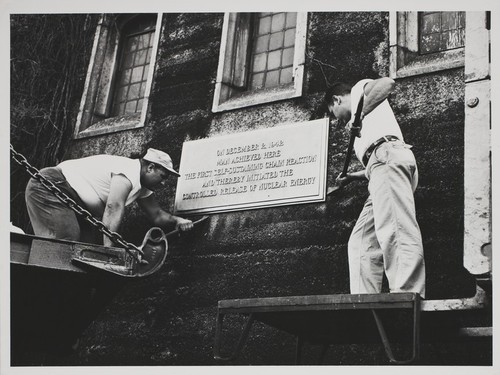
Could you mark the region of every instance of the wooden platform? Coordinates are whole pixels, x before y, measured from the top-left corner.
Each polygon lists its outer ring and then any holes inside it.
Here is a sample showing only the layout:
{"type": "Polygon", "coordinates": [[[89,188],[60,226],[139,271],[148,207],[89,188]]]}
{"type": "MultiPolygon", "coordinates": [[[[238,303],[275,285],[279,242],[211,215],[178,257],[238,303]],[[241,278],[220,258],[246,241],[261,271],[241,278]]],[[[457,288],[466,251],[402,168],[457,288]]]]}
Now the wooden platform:
{"type": "Polygon", "coordinates": [[[305,343],[327,346],[338,344],[351,344],[378,343],[383,345],[390,363],[399,364],[411,363],[419,359],[420,351],[420,342],[451,341],[462,339],[491,339],[491,326],[464,326],[468,314],[482,314],[488,319],[488,311],[476,309],[468,310],[436,310],[426,311],[422,309],[422,302],[418,294],[410,293],[391,293],[389,294],[347,294],[277,297],[245,299],[220,300],[218,304],[214,355],[217,359],[229,361],[234,360],[244,347],[254,321],[258,321],[276,329],[289,333],[297,338],[296,363],[300,363],[302,347],[305,343]],[[407,359],[396,359],[393,350],[394,342],[400,347],[406,347],[405,353],[411,353],[407,359]],[[247,319],[240,333],[234,331],[234,321],[241,321],[242,315],[247,319]],[[239,337],[237,344],[231,348],[226,344],[230,335],[239,337]],[[232,329],[223,329],[224,319],[232,315],[241,317],[227,322],[232,329]],[[222,354],[224,346],[228,354],[222,354]]]}

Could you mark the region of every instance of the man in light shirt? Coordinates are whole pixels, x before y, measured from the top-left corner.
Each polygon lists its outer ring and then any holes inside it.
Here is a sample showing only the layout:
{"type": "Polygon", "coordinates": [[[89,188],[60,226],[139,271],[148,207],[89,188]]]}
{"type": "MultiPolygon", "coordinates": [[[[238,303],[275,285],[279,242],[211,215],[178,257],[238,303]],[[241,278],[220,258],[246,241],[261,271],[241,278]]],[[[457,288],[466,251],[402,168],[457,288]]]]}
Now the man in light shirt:
{"type": "MultiPolygon", "coordinates": [[[[64,161],[55,167],[41,169],[41,174],[53,183],[112,231],[118,232],[124,216],[126,206],[136,201],[154,226],[163,227],[175,227],[181,231],[190,231],[194,225],[191,221],[171,214],[161,208],[152,191],[162,188],[167,178],[171,176],[178,177],[179,175],[173,168],[173,164],[169,155],[162,151],[150,148],[142,158],[136,159],[111,155],[98,155],[64,161]]],[[[35,234],[40,236],[92,243],[101,243],[101,239],[95,238],[95,230],[82,218],[50,192],[38,181],[38,180],[31,178],[26,189],[26,201],[28,212],[35,234]]],[[[116,246],[108,236],[103,235],[102,242],[105,246],[116,246]]]]}
{"type": "Polygon", "coordinates": [[[418,172],[416,162],[410,145],[405,144],[399,125],[387,99],[394,87],[394,81],[389,78],[374,79],[365,79],[358,82],[353,86],[343,83],[336,83],[326,91],[325,100],[329,113],[355,134],[354,150],[357,157],[366,169],[338,177],[337,181],[340,186],[344,186],[355,180],[368,180],[369,195],[348,242],[348,252],[351,293],[381,293],[383,274],[386,274],[391,292],[416,292],[425,298],[425,267],[421,233],[416,219],[414,198],[413,194],[418,184],[418,172]],[[361,115],[361,124],[359,128],[354,128],[353,123],[357,106],[363,94],[364,100],[361,115]]]}

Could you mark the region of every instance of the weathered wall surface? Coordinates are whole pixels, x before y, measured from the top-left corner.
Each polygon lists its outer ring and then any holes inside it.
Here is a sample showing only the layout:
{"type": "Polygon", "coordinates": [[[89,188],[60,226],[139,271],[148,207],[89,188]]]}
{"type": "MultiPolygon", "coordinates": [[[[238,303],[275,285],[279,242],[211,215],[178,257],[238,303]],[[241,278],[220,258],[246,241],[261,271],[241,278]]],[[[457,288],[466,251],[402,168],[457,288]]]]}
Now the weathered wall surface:
{"type": "MultiPolygon", "coordinates": [[[[69,360],[72,364],[95,365],[188,365],[215,364],[212,352],[217,301],[224,299],[300,295],[348,293],[347,240],[367,195],[366,184],[355,183],[323,203],[243,211],[213,215],[193,233],[171,241],[168,260],[160,272],[144,280],[129,283],[84,334],[77,352],[69,360]]],[[[302,121],[324,116],[316,110],[322,99],[326,79],[331,83],[337,80],[354,81],[364,78],[375,78],[388,75],[388,14],[384,12],[359,13],[310,13],[307,43],[305,94],[300,98],[216,114],[211,109],[218,60],[223,14],[166,14],[146,127],[142,129],[75,141],[67,158],[102,153],[126,155],[152,147],[167,150],[178,164],[184,141],[275,126],[282,123],[302,121]]],[[[464,83],[463,68],[449,71],[398,80],[395,92],[390,99],[408,143],[413,144],[420,171],[420,185],[416,193],[417,212],[423,235],[428,278],[427,295],[429,299],[471,296],[476,284],[463,268],[463,157],[464,83]]],[[[236,364],[293,364],[294,340],[291,336],[257,325],[244,353],[236,364]]],[[[328,180],[331,184],[342,168],[347,141],[346,134],[331,123],[328,157],[328,180]]],[[[123,231],[127,240],[139,242],[149,227],[136,208],[132,207],[127,214],[123,231]]],[[[384,360],[379,347],[346,348],[337,353],[343,363],[360,364],[364,355],[384,360]]],[[[165,207],[172,208],[175,191],[175,180],[158,197],[165,207]]],[[[306,353],[305,361],[314,359],[317,353],[306,353]]],[[[353,160],[352,169],[359,167],[353,160]]]]}

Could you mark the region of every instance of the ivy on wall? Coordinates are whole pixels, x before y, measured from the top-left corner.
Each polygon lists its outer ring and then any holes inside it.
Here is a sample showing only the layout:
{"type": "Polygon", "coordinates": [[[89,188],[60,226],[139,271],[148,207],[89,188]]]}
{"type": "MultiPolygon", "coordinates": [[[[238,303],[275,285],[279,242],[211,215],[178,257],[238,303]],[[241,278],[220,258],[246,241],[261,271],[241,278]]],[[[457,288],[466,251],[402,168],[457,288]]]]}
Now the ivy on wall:
{"type": "MultiPolygon", "coordinates": [[[[54,165],[63,159],[72,135],[85,80],[85,76],[92,45],[98,15],[80,14],[20,14],[11,16],[10,21],[11,31],[10,60],[11,74],[10,141],[16,150],[26,156],[29,162],[37,168],[54,165]]],[[[24,190],[29,176],[16,163],[11,161],[11,222],[25,230],[28,225],[27,213],[24,207],[24,190]]]]}

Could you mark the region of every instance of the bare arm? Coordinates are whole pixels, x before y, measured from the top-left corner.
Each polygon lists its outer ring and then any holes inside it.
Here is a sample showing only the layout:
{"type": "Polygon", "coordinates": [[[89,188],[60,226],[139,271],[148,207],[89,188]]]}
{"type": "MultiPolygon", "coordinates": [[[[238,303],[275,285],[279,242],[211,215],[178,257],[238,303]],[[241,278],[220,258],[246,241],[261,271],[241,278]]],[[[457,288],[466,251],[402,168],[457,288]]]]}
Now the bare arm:
{"type": "MultiPolygon", "coordinates": [[[[363,88],[365,97],[363,104],[363,108],[360,117],[361,121],[381,103],[388,97],[393,90],[395,82],[391,78],[385,77],[372,81],[368,82],[363,88]]],[[[362,136],[361,135],[361,125],[358,127],[353,127],[355,114],[353,113],[351,119],[346,127],[358,137],[362,136]]]]}
{"type": "Polygon", "coordinates": [[[363,113],[362,118],[367,115],[372,111],[390,95],[394,88],[395,82],[391,78],[385,77],[372,81],[368,82],[364,87],[365,99],[363,105],[363,113]]]}
{"type": "Polygon", "coordinates": [[[339,175],[336,180],[337,184],[341,187],[345,186],[351,182],[357,180],[364,180],[368,179],[366,177],[365,171],[364,169],[359,171],[350,173],[343,177],[341,176],[342,174],[339,175]]]}
{"type": "MultiPolygon", "coordinates": [[[[125,176],[118,174],[113,174],[111,180],[110,189],[103,216],[103,222],[106,227],[112,231],[118,231],[124,215],[126,199],[132,188],[132,184],[125,176]]],[[[108,236],[103,236],[103,245],[109,247],[116,246],[108,236]]]]}
{"type": "Polygon", "coordinates": [[[162,227],[174,226],[181,231],[187,231],[193,229],[193,224],[191,220],[184,219],[180,217],[173,215],[166,211],[161,208],[154,196],[154,194],[150,195],[150,196],[143,198],[137,200],[137,202],[148,218],[155,226],[162,227]]]}

